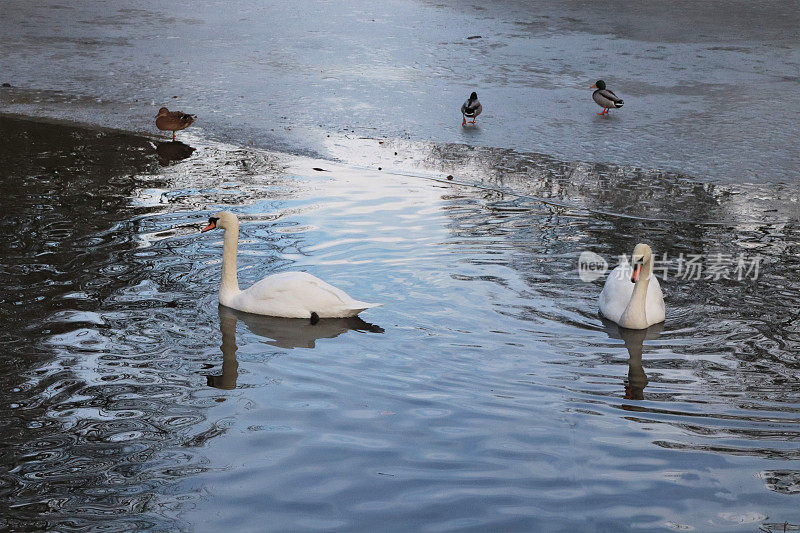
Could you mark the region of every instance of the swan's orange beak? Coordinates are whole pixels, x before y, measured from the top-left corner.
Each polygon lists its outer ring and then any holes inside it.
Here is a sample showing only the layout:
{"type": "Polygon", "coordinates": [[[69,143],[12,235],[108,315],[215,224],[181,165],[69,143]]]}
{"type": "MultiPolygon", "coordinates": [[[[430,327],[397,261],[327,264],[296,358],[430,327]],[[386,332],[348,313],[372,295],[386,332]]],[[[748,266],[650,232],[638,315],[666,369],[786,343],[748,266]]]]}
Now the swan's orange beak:
{"type": "Polygon", "coordinates": [[[589,88],[597,88],[596,84],[594,84],[589,88]]]}
{"type": "Polygon", "coordinates": [[[217,228],[214,222],[211,222],[210,224],[201,230],[201,233],[204,232],[217,228]]]}
{"type": "Polygon", "coordinates": [[[640,263],[634,266],[632,275],[631,280],[632,283],[636,283],[638,281],[641,269],[642,269],[642,264],[640,263]]]}

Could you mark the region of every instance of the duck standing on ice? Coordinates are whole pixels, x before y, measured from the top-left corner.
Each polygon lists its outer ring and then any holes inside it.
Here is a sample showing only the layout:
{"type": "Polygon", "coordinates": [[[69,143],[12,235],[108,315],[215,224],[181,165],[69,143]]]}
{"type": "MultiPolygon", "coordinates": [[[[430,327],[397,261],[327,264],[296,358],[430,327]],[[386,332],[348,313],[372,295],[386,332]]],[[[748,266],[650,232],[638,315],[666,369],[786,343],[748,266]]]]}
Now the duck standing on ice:
{"type": "Polygon", "coordinates": [[[613,91],[606,89],[606,83],[602,80],[598,80],[591,88],[596,88],[592,96],[595,102],[600,106],[604,108],[602,112],[597,115],[604,115],[608,114],[610,108],[621,108],[623,105],[623,100],[615,95],[613,91]]]}
{"type": "Polygon", "coordinates": [[[476,92],[472,92],[469,98],[464,103],[461,108],[462,116],[462,126],[466,126],[467,122],[466,118],[468,117],[472,118],[470,124],[475,124],[475,120],[482,111],[482,106],[478,99],[476,92]]]}
{"type": "Polygon", "coordinates": [[[181,111],[170,111],[165,107],[161,107],[156,116],[156,126],[159,130],[168,131],[172,131],[172,138],[175,139],[175,131],[182,130],[191,125],[197,116],[184,113],[181,111]]]}

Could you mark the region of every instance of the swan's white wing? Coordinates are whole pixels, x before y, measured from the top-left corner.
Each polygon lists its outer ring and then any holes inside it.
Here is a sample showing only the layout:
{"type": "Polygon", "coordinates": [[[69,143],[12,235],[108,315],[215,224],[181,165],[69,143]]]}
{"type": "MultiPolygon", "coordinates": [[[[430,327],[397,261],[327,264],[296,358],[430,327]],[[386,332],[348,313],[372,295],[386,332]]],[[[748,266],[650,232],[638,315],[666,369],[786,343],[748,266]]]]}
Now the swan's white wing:
{"type": "MultiPolygon", "coordinates": [[[[630,280],[632,273],[632,268],[627,262],[612,270],[607,279],[599,300],[599,306],[602,315],[618,324],[622,315],[630,302],[635,285],[630,280]]],[[[659,281],[655,275],[651,274],[645,301],[645,312],[648,325],[656,324],[665,321],[665,306],[659,281]]]]}
{"type": "Polygon", "coordinates": [[[601,314],[607,318],[617,323],[625,310],[631,298],[634,288],[634,283],[629,282],[632,275],[632,267],[626,262],[613,269],[609,274],[599,299],[599,305],[601,314]]]}
{"type": "Polygon", "coordinates": [[[360,311],[377,305],[355,300],[341,290],[308,273],[302,272],[285,272],[266,277],[240,293],[236,298],[236,308],[253,313],[298,318],[308,318],[313,311],[321,317],[344,317],[353,315],[360,311]]]}

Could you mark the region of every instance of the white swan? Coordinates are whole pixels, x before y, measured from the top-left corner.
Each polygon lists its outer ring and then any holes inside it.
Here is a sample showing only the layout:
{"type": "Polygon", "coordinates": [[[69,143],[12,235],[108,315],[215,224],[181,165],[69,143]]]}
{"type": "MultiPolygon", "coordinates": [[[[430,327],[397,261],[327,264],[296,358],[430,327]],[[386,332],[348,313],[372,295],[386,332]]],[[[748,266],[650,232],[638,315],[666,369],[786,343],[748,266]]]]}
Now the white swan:
{"type": "Polygon", "coordinates": [[[217,228],[225,229],[221,282],[219,293],[219,301],[222,305],[244,312],[278,317],[315,319],[324,318],[342,318],[355,316],[365,309],[381,305],[354,300],[343,291],[305,272],[286,272],[270,275],[245,290],[239,290],[236,264],[239,232],[239,222],[235,214],[227,211],[222,211],[209,218],[209,225],[200,231],[204,232],[217,228]]]}
{"type": "Polygon", "coordinates": [[[652,325],[665,321],[665,306],[660,285],[657,278],[652,275],[652,251],[648,245],[640,243],[636,245],[632,255],[633,269],[627,260],[614,269],[609,274],[600,296],[599,303],[601,314],[624,328],[633,329],[645,329],[652,325]]]}

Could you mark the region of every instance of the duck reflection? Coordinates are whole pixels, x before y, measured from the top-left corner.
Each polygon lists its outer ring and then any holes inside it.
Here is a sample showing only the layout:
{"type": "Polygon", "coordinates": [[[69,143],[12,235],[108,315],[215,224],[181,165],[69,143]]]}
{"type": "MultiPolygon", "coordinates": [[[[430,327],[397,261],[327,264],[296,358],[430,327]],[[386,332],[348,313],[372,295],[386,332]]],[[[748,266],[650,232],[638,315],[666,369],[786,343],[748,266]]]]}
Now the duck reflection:
{"type": "Polygon", "coordinates": [[[605,331],[612,338],[623,340],[629,355],[629,366],[627,378],[624,383],[625,389],[624,399],[640,400],[644,399],[643,391],[648,383],[648,379],[643,368],[642,359],[644,341],[658,338],[663,328],[663,323],[656,324],[646,329],[638,330],[623,328],[608,320],[602,318],[605,331]]]}
{"type": "Polygon", "coordinates": [[[246,313],[220,305],[218,309],[222,339],[221,349],[223,354],[222,375],[207,376],[207,386],[228,390],[235,389],[238,376],[238,362],[236,358],[236,326],[240,319],[251,333],[269,339],[266,344],[288,349],[299,348],[314,349],[316,340],[323,338],[334,338],[345,332],[352,330],[376,333],[383,333],[385,329],[367,322],[358,317],[334,319],[320,319],[313,323],[309,320],[271,317],[246,313]]]}
{"type": "Polygon", "coordinates": [[[173,162],[179,161],[190,157],[195,150],[193,147],[179,141],[172,141],[168,142],[159,142],[156,146],[156,150],[159,160],[159,164],[162,166],[167,166],[173,162]]]}

